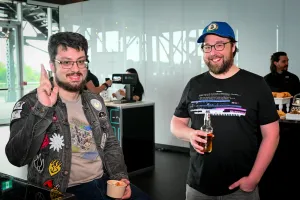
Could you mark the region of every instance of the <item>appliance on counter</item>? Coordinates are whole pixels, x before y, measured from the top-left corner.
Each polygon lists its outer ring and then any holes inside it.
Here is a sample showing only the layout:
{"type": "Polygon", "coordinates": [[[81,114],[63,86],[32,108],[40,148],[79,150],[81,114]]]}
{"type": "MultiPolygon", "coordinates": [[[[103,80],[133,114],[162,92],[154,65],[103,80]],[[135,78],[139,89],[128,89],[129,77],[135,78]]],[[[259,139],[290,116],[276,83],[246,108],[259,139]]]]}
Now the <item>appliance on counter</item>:
{"type": "Polygon", "coordinates": [[[133,93],[133,85],[137,84],[137,74],[113,74],[112,77],[112,83],[117,84],[124,84],[125,86],[126,95],[123,99],[119,100],[115,100],[112,102],[117,103],[125,103],[136,102],[133,98],[132,91],[133,93]]]}

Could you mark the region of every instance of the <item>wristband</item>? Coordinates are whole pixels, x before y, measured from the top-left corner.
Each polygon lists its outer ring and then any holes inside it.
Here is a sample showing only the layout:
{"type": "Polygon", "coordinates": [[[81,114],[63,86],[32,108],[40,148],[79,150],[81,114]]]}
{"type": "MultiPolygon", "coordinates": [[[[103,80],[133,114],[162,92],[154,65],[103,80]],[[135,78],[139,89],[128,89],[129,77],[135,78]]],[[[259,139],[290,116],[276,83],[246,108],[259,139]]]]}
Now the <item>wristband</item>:
{"type": "Polygon", "coordinates": [[[107,90],[109,86],[107,83],[103,83],[102,86],[103,84],[106,88],[104,89],[107,90]]]}

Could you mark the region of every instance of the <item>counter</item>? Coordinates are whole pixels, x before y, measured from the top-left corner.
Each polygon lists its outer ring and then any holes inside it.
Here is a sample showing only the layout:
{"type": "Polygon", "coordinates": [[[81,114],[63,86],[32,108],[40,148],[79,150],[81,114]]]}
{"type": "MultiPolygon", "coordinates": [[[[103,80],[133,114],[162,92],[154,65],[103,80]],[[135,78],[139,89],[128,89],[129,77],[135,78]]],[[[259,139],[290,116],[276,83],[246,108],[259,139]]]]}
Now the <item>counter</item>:
{"type": "Polygon", "coordinates": [[[155,161],[155,126],[154,121],[155,119],[154,114],[155,108],[155,104],[151,102],[138,101],[133,103],[123,103],[119,104],[111,102],[106,103],[110,119],[111,124],[115,134],[118,139],[123,150],[124,156],[125,161],[129,175],[131,175],[154,169],[155,161]]]}
{"type": "Polygon", "coordinates": [[[290,120],[280,120],[280,141],[277,149],[273,159],[266,171],[259,185],[260,189],[261,200],[278,199],[294,199],[298,193],[298,186],[297,182],[299,181],[300,175],[299,153],[300,153],[299,145],[300,137],[300,121],[290,120]]]}

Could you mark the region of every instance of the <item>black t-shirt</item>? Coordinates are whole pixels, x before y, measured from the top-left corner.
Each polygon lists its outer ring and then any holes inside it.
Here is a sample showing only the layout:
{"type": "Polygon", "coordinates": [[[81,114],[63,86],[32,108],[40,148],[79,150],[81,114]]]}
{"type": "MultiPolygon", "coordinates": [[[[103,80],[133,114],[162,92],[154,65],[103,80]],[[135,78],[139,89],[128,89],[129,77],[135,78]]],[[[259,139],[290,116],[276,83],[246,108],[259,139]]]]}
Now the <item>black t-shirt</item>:
{"type": "Polygon", "coordinates": [[[191,145],[190,152],[191,157],[187,183],[195,189],[205,194],[213,196],[225,195],[233,192],[228,189],[229,186],[244,176],[248,176],[254,164],[260,143],[261,139],[260,125],[264,125],[275,121],[279,119],[272,94],[268,86],[262,77],[245,70],[240,69],[234,76],[226,79],[216,79],[207,72],[194,77],[188,83],[185,88],[179,104],[175,111],[174,115],[181,118],[191,118],[191,127],[198,130],[203,124],[205,109],[210,109],[212,124],[214,131],[213,149],[211,153],[203,155],[196,152],[191,145]]]}
{"type": "Polygon", "coordinates": [[[140,100],[139,98],[139,101],[142,101],[144,90],[142,85],[140,84],[142,83],[137,83],[139,84],[133,85],[132,97],[133,96],[139,96],[140,100]]]}
{"type": "Polygon", "coordinates": [[[267,74],[264,78],[269,86],[271,88],[272,92],[288,92],[293,96],[299,93],[300,93],[300,83],[299,79],[296,75],[292,73],[284,70],[282,74],[276,73],[271,73],[267,74]]]}
{"type": "MultiPolygon", "coordinates": [[[[97,77],[92,73],[91,73],[89,69],[88,71],[86,79],[86,82],[92,81],[95,87],[99,87],[99,81],[97,77]]],[[[85,89],[87,90],[86,86],[85,89]]]]}

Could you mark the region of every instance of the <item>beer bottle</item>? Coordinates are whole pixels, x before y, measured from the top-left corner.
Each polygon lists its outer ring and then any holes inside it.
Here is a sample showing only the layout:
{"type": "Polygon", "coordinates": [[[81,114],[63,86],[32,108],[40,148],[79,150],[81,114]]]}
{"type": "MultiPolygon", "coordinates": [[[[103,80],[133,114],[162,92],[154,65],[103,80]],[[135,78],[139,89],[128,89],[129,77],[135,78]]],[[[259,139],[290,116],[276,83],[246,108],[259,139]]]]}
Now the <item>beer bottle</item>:
{"type": "Polygon", "coordinates": [[[214,136],[213,133],[213,128],[211,124],[211,118],[210,111],[208,110],[206,110],[204,118],[204,125],[199,129],[207,134],[205,137],[203,136],[200,137],[207,140],[207,143],[200,143],[200,145],[204,148],[203,152],[206,153],[210,153],[212,150],[212,141],[214,136]]]}

